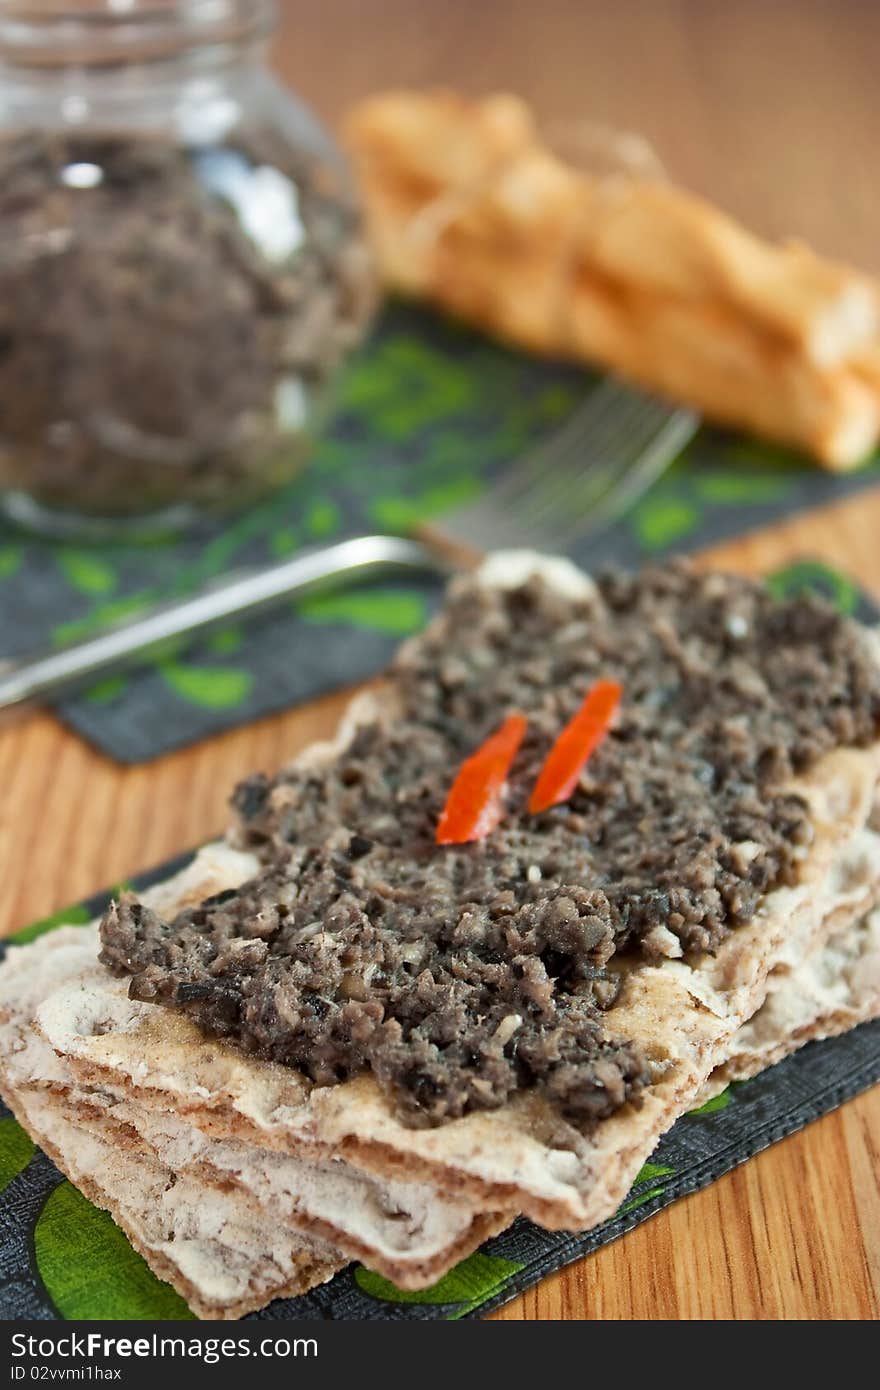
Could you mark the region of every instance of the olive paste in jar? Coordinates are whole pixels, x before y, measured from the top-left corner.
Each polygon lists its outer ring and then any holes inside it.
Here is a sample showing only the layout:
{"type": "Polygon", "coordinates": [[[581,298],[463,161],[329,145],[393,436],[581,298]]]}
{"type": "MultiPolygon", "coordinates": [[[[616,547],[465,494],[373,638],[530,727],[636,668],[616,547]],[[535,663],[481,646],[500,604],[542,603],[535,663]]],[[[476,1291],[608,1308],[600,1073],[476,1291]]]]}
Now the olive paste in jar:
{"type": "Polygon", "coordinates": [[[0,490],[23,493],[46,509],[114,519],[156,513],[180,503],[213,509],[238,505],[292,475],[324,386],[348,350],[361,338],[374,302],[374,286],[353,207],[333,173],[269,130],[231,144],[189,148],[155,133],[45,132],[34,130],[6,136],[0,144],[0,490]]]}

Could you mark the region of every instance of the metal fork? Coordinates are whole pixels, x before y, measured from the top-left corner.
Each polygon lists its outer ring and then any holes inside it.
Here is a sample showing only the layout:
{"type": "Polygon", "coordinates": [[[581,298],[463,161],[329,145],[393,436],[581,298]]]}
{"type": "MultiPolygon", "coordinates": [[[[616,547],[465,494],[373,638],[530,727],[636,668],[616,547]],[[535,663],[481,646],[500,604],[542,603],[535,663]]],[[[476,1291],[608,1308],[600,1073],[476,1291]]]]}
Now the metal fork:
{"type": "Polygon", "coordinates": [[[200,633],[233,617],[251,615],[324,586],[400,570],[445,572],[477,563],[485,552],[504,548],[563,549],[573,541],[604,530],[643,494],[696,432],[699,420],[692,412],[663,403],[607,378],[549,439],[515,463],[477,501],[407,535],[367,535],[316,549],[258,571],[230,576],[188,598],[153,608],[92,638],[51,651],[0,664],[0,710],[81,685],[108,671],[145,661],[157,644],[200,633]]]}

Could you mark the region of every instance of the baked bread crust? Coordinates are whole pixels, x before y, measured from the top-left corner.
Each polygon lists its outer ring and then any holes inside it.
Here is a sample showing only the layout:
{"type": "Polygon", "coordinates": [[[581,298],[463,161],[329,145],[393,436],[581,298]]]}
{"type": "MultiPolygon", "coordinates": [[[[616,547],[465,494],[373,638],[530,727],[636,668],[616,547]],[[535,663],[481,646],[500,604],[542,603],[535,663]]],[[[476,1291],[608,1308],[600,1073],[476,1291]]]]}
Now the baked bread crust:
{"type": "Polygon", "coordinates": [[[363,102],[349,114],[344,132],[363,196],[368,229],[381,273],[391,289],[425,300],[514,344],[536,352],[597,363],[721,422],[803,448],[831,469],[853,467],[874,447],[880,434],[880,388],[875,360],[880,352],[880,292],[870,277],[818,257],[800,244],[776,245],[757,237],[706,201],[656,177],[594,177],[561,159],[545,144],[525,103],[505,94],[471,102],[449,91],[384,93],[363,102]]]}

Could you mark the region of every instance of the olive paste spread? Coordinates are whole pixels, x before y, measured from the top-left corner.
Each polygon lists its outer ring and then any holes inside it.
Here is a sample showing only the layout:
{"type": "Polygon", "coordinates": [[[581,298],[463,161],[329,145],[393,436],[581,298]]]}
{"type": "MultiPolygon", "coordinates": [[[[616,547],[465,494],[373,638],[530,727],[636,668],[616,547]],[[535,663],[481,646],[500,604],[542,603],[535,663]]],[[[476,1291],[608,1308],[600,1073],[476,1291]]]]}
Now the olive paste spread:
{"type": "Polygon", "coordinates": [[[268,132],[255,131],[247,145],[188,149],[158,136],[78,132],[55,135],[27,131],[0,141],[0,214],[5,242],[0,271],[0,487],[22,490],[46,506],[109,517],[144,513],[183,501],[230,508],[285,478],[293,468],[318,393],[347,350],[361,337],[375,291],[354,213],[325,173],[268,132]]]}
{"type": "Polygon", "coordinates": [[[880,675],[862,630],[815,596],[778,600],[752,581],[673,566],[600,579],[596,596],[569,598],[536,578],[507,592],[459,581],[439,621],[401,653],[390,675],[395,715],[362,727],[332,763],[246,780],[234,794],[239,840],[257,850],[266,865],[257,878],[167,922],[129,896],[109,912],[102,926],[103,962],[131,979],[132,996],[184,1008],[206,1029],[257,1054],[300,1068],[318,1084],[335,1083],[369,1068],[409,1124],[436,1124],[478,1109],[499,1107],[521,1090],[537,1086],[566,1120],[583,1127],[639,1096],[650,1069],[634,1047],[606,1036],[602,1015],[615,1000],[625,960],[715,951],[728,933],[751,918],[766,890],[792,882],[812,832],[806,805],[785,783],[836,745],[867,745],[878,735],[880,675]],[[527,732],[509,775],[505,817],[480,843],[439,847],[436,825],[457,766],[514,709],[528,718],[527,732]],[[537,815],[527,814],[528,791],[550,746],[593,682],[605,676],[621,683],[624,695],[612,729],[589,759],[569,802],[537,815]]]}

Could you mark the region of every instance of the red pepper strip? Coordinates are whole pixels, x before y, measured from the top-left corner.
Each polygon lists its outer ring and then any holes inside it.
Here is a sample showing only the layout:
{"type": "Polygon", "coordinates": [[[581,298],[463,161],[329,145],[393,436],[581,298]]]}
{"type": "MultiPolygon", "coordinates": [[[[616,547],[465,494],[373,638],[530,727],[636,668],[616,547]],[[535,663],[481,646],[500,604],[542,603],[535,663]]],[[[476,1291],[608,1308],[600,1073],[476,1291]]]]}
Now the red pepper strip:
{"type": "Polygon", "coordinates": [[[576,787],[582,770],[589,757],[605,736],[622,694],[622,687],[615,682],[600,679],[590,690],[578,711],[557,738],[542,767],[529,800],[529,812],[536,814],[568,800],[576,787]]]}
{"type": "Polygon", "coordinates": [[[484,838],[496,827],[503,815],[502,795],[507,776],[526,731],[527,721],[522,715],[510,715],[496,733],[490,736],[461,766],[450,790],[436,833],[436,842],[441,845],[467,843],[484,838]]]}

